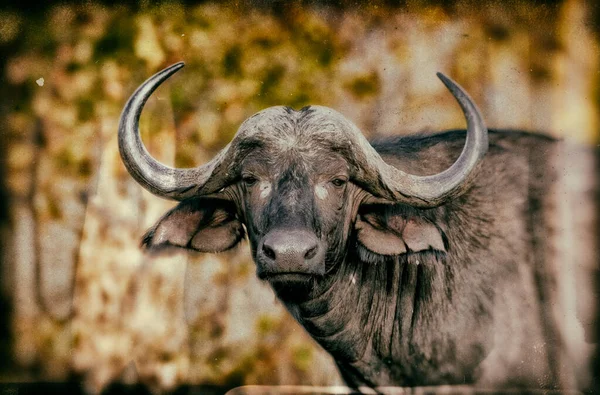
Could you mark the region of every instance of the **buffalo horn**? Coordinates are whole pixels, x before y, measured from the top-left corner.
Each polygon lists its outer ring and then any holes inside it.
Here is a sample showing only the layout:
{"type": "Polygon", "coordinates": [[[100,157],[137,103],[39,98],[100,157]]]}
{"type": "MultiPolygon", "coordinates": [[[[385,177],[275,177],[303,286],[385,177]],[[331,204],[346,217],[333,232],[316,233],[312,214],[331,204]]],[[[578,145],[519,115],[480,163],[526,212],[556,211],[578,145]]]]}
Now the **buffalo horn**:
{"type": "Polygon", "coordinates": [[[227,183],[227,177],[211,177],[212,174],[222,168],[227,168],[227,163],[224,163],[229,146],[225,148],[209,162],[196,168],[182,169],[173,168],[164,165],[152,158],[142,143],[139,130],[139,119],[145,103],[150,96],[159,85],[184,66],[184,62],[179,62],[159,72],[148,79],[135,91],[126,104],[121,116],[118,137],[120,154],[127,169],[134,179],[145,188],[158,196],[176,200],[182,200],[196,194],[202,189],[215,192],[227,183]],[[214,183],[209,188],[205,188],[207,183],[214,183]]]}
{"type": "Polygon", "coordinates": [[[377,155],[366,155],[371,157],[371,166],[377,169],[379,182],[373,184],[373,180],[367,181],[375,195],[392,200],[402,202],[421,207],[434,207],[460,195],[467,189],[473,177],[475,168],[488,150],[488,137],[487,130],[479,111],[467,93],[457,84],[449,78],[440,73],[436,74],[446,86],[458,102],[464,114],[467,124],[466,143],[459,157],[453,165],[441,173],[427,176],[417,176],[406,173],[386,163],[377,155]]]}

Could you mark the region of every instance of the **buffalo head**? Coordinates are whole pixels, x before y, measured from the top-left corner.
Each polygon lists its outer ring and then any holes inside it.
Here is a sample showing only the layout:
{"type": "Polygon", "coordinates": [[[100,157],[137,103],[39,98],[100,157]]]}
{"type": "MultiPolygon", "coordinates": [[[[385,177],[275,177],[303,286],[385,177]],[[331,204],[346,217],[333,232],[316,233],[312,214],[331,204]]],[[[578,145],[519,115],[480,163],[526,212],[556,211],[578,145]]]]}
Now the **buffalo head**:
{"type": "Polygon", "coordinates": [[[282,106],[267,108],[244,121],[232,141],[209,162],[196,168],[178,169],[168,167],[154,160],[145,149],[139,135],[138,122],[144,103],[159,85],[184,65],[178,63],[156,74],[140,86],[126,104],[119,126],[119,145],[122,158],[131,175],[144,187],[158,196],[183,201],[169,212],[146,234],[143,244],[152,249],[175,246],[206,252],[220,252],[235,246],[247,233],[259,277],[268,280],[283,300],[302,299],[315,290],[315,285],[327,281],[328,273],[355,248],[361,248],[368,253],[391,255],[417,249],[444,249],[442,240],[434,225],[418,218],[392,226],[369,213],[368,205],[401,204],[418,208],[436,207],[464,192],[473,178],[473,171],[487,149],[487,131],[477,109],[465,92],[447,77],[437,74],[462,107],[468,126],[466,144],[460,156],[452,166],[439,174],[424,176],[408,174],[385,162],[353,123],[337,112],[327,107],[309,106],[298,111],[282,106]]]}

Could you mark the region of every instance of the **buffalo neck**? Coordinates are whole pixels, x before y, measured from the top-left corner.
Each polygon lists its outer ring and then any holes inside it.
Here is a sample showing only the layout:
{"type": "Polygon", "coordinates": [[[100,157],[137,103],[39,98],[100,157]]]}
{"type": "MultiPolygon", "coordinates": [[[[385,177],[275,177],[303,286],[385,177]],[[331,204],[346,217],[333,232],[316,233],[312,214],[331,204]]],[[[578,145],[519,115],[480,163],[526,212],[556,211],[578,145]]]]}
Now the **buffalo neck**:
{"type": "MultiPolygon", "coordinates": [[[[347,259],[322,283],[318,293],[311,300],[288,307],[294,316],[320,345],[333,355],[338,363],[360,364],[365,360],[372,366],[378,361],[385,365],[386,361],[398,361],[398,357],[404,356],[408,357],[415,349],[412,341],[414,324],[422,318],[428,304],[434,277],[438,268],[425,266],[433,259],[419,259],[422,254],[416,254],[411,256],[389,257],[377,263],[363,263],[347,259]]],[[[389,375],[385,370],[380,369],[378,374],[389,375]]]]}
{"type": "Polygon", "coordinates": [[[452,304],[453,296],[450,291],[455,274],[443,255],[433,252],[425,252],[385,258],[376,263],[368,263],[347,259],[326,279],[319,284],[319,289],[310,300],[297,304],[287,304],[288,309],[313,338],[334,357],[345,380],[350,384],[375,386],[393,383],[404,383],[408,385],[419,385],[420,381],[412,381],[416,376],[425,382],[460,382],[473,381],[476,367],[486,354],[486,339],[473,337],[468,345],[458,345],[448,340],[448,324],[455,326],[460,318],[452,304]]]}

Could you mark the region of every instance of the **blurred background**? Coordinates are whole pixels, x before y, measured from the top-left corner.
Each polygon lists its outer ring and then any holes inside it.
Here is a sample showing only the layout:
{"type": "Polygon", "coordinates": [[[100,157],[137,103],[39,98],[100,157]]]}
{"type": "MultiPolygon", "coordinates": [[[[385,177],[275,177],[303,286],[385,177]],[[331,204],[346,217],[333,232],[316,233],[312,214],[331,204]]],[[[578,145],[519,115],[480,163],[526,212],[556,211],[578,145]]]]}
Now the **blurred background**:
{"type": "Polygon", "coordinates": [[[144,1],[128,6],[105,2],[62,1],[59,5],[42,5],[27,1],[0,7],[0,287],[0,382],[81,381],[87,391],[98,392],[112,383],[141,384],[153,390],[171,390],[192,384],[220,390],[243,384],[342,384],[333,364],[283,309],[269,288],[257,280],[246,244],[226,254],[178,254],[167,257],[145,257],[138,248],[141,236],[173,203],[150,195],[132,180],[119,159],[116,135],[119,115],[128,96],[149,76],[172,63],[185,60],[186,66],[150,98],[141,120],[142,137],[153,156],[167,164],[188,168],[205,162],[231,139],[243,119],[270,105],[302,106],[315,103],[332,107],[349,117],[370,137],[463,127],[464,119],[454,100],[434,75],[440,70],[464,85],[479,106],[489,127],[531,129],[589,145],[598,145],[600,5],[585,0],[499,2],[491,0],[438,2],[422,0],[353,2],[256,0],[200,3],[144,1]]]}

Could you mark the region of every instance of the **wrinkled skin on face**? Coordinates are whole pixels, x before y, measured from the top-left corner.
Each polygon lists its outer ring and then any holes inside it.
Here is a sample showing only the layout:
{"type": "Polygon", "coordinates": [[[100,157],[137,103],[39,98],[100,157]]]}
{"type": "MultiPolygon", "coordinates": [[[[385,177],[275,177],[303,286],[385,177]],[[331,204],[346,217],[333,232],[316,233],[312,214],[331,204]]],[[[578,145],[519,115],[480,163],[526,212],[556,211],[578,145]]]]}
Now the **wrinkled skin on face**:
{"type": "MultiPolygon", "coordinates": [[[[359,203],[368,195],[350,181],[350,163],[326,141],[319,141],[314,134],[322,123],[308,107],[298,112],[282,107],[269,110],[280,113],[289,122],[276,122],[279,128],[288,128],[281,130],[265,130],[265,134],[275,137],[268,141],[257,141],[256,146],[242,161],[241,181],[226,192],[238,206],[247,230],[259,278],[268,280],[281,298],[288,300],[301,300],[309,296],[318,281],[344,257],[352,220],[359,203]]],[[[275,129],[272,123],[269,128],[275,129]]]]}
{"type": "MultiPolygon", "coordinates": [[[[322,278],[343,259],[358,207],[371,195],[352,182],[353,158],[344,142],[329,138],[327,132],[346,127],[344,117],[330,118],[316,107],[307,107],[297,111],[284,107],[274,107],[263,111],[248,119],[241,127],[255,132],[256,138],[247,138],[241,144],[238,172],[238,181],[209,198],[196,198],[214,203],[205,206],[222,205],[215,212],[230,210],[220,219],[212,219],[213,229],[226,227],[218,236],[208,237],[205,233],[203,243],[198,236],[190,246],[198,250],[217,251],[235,244],[243,235],[242,223],[247,233],[259,278],[269,281],[282,299],[299,301],[308,298],[322,278]]],[[[148,244],[152,238],[152,246],[187,243],[186,236],[174,244],[169,220],[152,230],[146,238],[148,244]]],[[[198,212],[190,209],[188,234],[199,229],[195,224],[201,218],[198,212]]],[[[173,230],[182,228],[182,219],[176,210],[165,218],[173,217],[173,230]]],[[[191,204],[184,201],[183,206],[187,207],[191,204]]]]}

